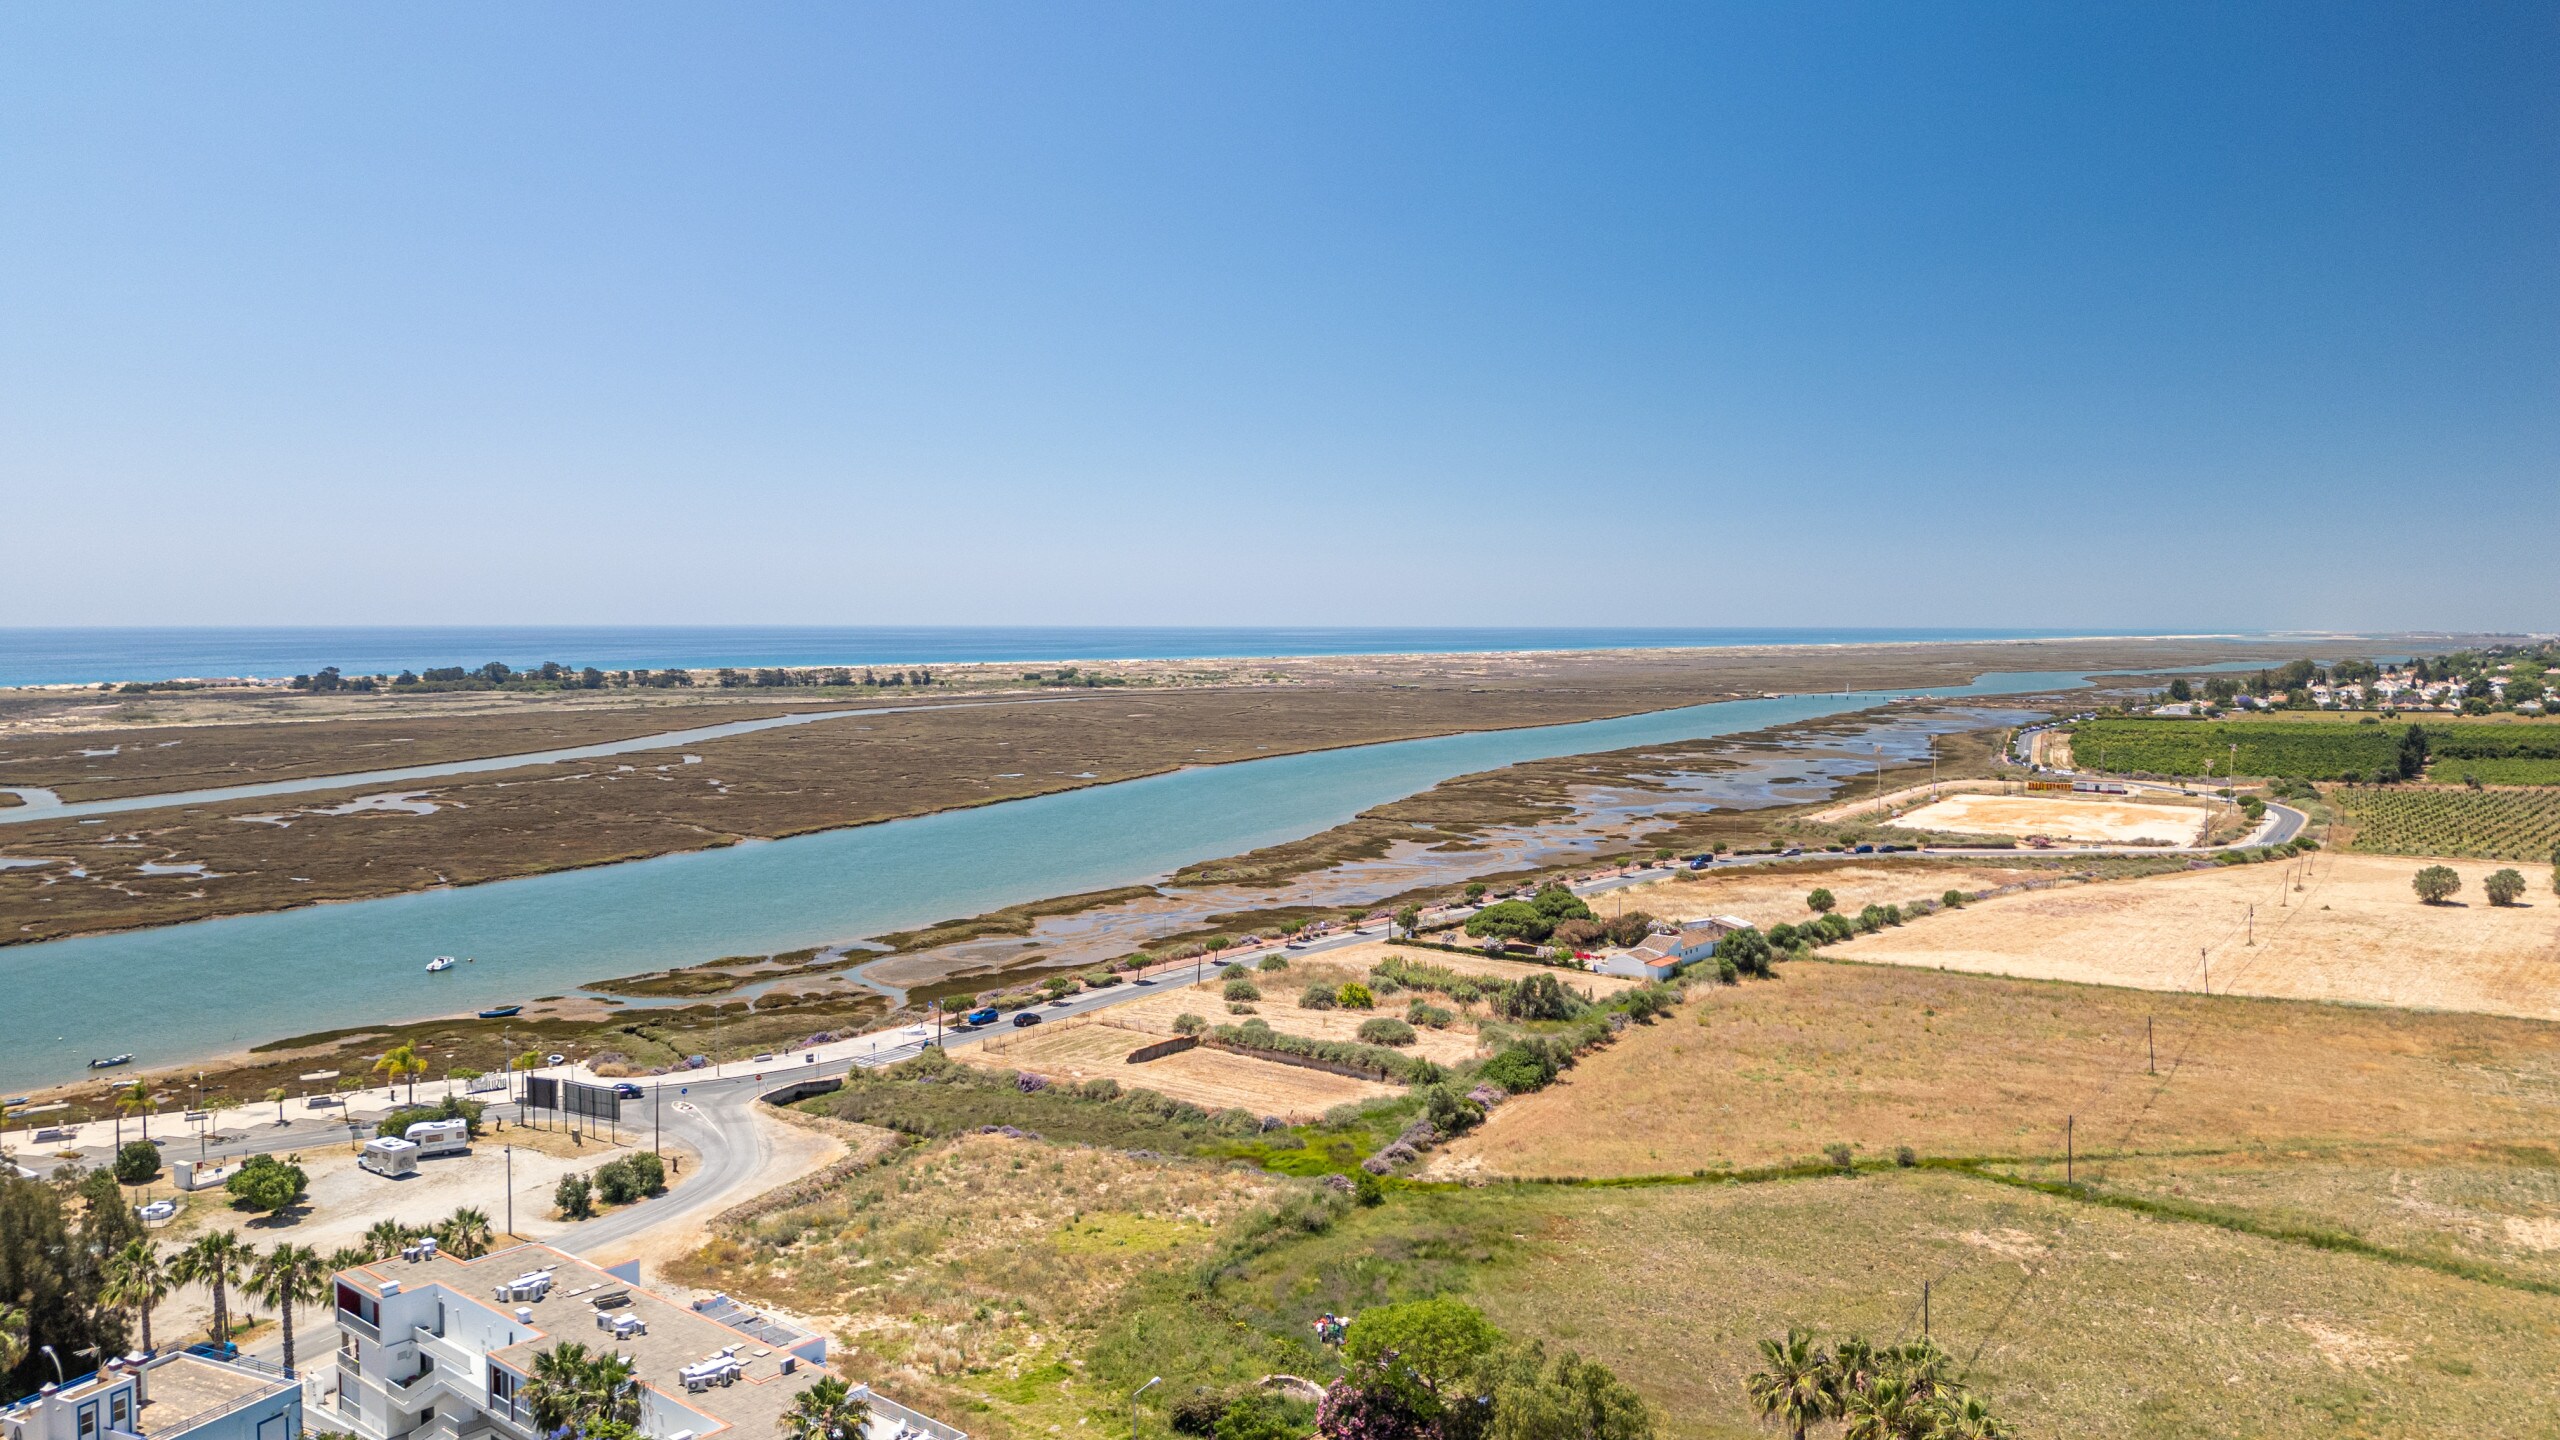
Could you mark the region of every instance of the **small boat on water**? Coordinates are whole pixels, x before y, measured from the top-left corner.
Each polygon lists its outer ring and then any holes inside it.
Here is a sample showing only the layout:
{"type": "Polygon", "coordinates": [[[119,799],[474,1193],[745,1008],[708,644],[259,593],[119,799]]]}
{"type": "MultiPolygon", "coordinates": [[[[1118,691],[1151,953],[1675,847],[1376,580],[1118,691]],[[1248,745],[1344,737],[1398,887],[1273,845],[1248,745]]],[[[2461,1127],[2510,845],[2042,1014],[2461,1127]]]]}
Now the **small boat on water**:
{"type": "Polygon", "coordinates": [[[96,1070],[114,1068],[131,1063],[135,1058],[132,1053],[125,1053],[105,1058],[94,1058],[88,1062],[89,1068],[96,1070]]]}
{"type": "Polygon", "coordinates": [[[429,973],[436,973],[452,969],[456,963],[455,958],[448,956],[439,956],[429,962],[424,968],[429,973]]]}
{"type": "Polygon", "coordinates": [[[483,1009],[477,1012],[479,1018],[506,1018],[518,1015],[523,1007],[519,1005],[508,1005],[483,1009]]]}

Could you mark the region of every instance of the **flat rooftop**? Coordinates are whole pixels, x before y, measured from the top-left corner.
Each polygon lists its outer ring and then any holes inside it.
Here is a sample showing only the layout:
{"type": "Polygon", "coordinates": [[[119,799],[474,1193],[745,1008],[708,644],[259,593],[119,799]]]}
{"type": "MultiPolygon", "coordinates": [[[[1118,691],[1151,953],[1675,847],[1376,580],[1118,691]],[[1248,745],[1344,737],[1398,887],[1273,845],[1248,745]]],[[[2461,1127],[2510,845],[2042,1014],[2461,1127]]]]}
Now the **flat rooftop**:
{"type": "Polygon", "coordinates": [[[567,1254],[541,1245],[518,1245],[465,1262],[442,1253],[428,1261],[388,1260],[343,1273],[351,1278],[398,1279],[406,1290],[423,1283],[438,1283],[472,1301],[511,1316],[519,1308],[529,1309],[542,1337],[491,1353],[491,1359],[520,1374],[531,1375],[534,1356],[565,1340],[583,1343],[593,1352],[628,1355],[641,1382],[668,1399],[713,1420],[763,1436],[775,1433],[780,1417],[800,1390],[833,1372],[812,1361],[794,1360],[795,1373],[781,1373],[789,1352],[769,1339],[711,1318],[567,1254]],[[738,1383],[688,1394],[679,1372],[733,1346],[745,1369],[738,1383]],[[619,1340],[596,1325],[595,1297],[627,1294],[630,1302],[605,1313],[638,1315],[647,1333],[619,1340]],[[503,1302],[494,1298],[495,1288],[537,1269],[551,1272],[554,1285],[541,1301],[503,1302]]]}
{"type": "Polygon", "coordinates": [[[157,1360],[146,1369],[143,1380],[145,1403],[139,1408],[137,1431],[147,1436],[222,1407],[267,1393],[293,1388],[296,1383],[277,1375],[182,1353],[157,1360]]]}

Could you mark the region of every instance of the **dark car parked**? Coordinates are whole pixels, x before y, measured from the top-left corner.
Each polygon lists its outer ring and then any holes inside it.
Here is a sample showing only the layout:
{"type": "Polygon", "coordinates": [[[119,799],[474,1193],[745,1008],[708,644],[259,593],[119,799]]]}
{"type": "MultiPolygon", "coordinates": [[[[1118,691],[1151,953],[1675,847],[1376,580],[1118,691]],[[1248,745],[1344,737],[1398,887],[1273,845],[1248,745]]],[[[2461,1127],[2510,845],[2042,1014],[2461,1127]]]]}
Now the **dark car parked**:
{"type": "Polygon", "coordinates": [[[1041,1024],[1043,1019],[1039,1014],[1029,1011],[1023,1011],[1015,1014],[1012,1022],[1015,1027],[1021,1028],[1041,1024]]]}

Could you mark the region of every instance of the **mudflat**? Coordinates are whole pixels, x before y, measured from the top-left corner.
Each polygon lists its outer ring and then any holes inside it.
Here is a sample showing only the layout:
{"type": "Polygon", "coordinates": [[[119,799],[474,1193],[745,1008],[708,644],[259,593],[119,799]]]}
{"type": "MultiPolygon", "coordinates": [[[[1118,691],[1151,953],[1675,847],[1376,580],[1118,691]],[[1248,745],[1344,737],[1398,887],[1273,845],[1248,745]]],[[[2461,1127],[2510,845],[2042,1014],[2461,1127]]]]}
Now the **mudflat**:
{"type": "Polygon", "coordinates": [[[0,776],[82,798],[516,753],[855,700],[891,708],[948,693],[970,699],[1072,697],[1071,703],[955,707],[848,717],[655,752],[410,783],[393,792],[337,791],[114,816],[109,823],[31,821],[0,836],[8,856],[49,862],[0,870],[0,943],[16,943],[478,882],[855,825],[1126,779],[1188,766],[1442,734],[1578,721],[1787,690],[1912,687],[1965,681],[1986,670],[2107,670],[2275,654],[2268,642],[2138,640],[1487,655],[1355,657],[1130,667],[1121,688],[1045,692],[986,670],[910,693],[735,690],[670,705],[656,692],[566,692],[552,696],[255,696],[259,721],[244,725],[217,702],[46,695],[0,703],[0,776]]]}

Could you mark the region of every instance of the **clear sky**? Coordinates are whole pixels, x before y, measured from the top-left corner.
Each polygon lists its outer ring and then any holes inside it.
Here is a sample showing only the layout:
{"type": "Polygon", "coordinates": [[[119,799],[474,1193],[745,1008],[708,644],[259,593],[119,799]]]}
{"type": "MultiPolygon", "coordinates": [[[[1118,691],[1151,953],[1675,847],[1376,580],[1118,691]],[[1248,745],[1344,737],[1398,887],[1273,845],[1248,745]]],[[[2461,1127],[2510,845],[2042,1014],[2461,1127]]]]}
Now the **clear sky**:
{"type": "Polygon", "coordinates": [[[2547,4],[1361,4],[14,5],[0,11],[0,623],[1584,623],[2560,628],[2560,8],[2547,4]]]}

